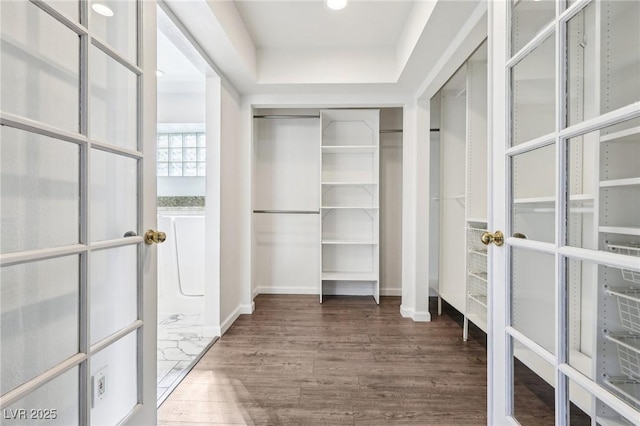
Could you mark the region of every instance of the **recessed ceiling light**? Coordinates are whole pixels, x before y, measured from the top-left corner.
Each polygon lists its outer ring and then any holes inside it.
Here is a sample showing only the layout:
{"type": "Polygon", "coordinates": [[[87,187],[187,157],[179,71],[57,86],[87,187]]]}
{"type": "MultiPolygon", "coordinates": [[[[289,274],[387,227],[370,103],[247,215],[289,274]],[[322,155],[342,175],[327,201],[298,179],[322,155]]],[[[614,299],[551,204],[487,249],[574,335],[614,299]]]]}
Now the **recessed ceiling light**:
{"type": "Polygon", "coordinates": [[[92,9],[97,13],[103,16],[107,17],[111,17],[115,14],[114,13],[111,8],[101,3],[95,3],[92,5],[92,9]]]}
{"type": "Polygon", "coordinates": [[[158,77],[162,77],[164,74],[165,73],[161,70],[159,68],[156,72],[156,76],[158,77]]]}
{"type": "Polygon", "coordinates": [[[346,7],[347,3],[347,0],[327,0],[327,6],[331,9],[336,10],[340,10],[346,7]]]}

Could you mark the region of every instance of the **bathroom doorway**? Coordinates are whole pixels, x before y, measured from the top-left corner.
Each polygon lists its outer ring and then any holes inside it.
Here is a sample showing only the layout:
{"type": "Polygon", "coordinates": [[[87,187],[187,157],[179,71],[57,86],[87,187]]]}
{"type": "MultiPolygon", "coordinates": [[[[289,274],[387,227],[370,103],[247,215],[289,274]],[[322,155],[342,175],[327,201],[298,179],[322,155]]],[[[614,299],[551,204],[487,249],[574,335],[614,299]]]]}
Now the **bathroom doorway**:
{"type": "Polygon", "coordinates": [[[158,66],[157,102],[158,106],[157,151],[158,228],[166,233],[166,241],[158,247],[158,324],[157,357],[158,367],[157,386],[158,406],[162,403],[212,343],[215,332],[205,322],[205,298],[214,296],[205,293],[205,237],[206,137],[205,119],[206,78],[201,66],[202,59],[186,44],[180,30],[163,10],[158,6],[157,62],[158,66]]]}

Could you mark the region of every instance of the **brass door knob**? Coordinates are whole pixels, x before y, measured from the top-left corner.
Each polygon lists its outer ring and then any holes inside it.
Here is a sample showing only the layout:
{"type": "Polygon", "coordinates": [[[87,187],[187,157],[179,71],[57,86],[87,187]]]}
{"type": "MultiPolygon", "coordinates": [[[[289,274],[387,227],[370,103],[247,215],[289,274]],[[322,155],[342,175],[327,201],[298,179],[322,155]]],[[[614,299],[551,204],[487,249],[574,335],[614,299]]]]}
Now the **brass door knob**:
{"type": "Polygon", "coordinates": [[[144,240],[146,244],[159,243],[157,244],[163,243],[166,239],[166,235],[165,233],[161,231],[157,231],[150,229],[145,232],[144,236],[144,240]]]}
{"type": "Polygon", "coordinates": [[[494,233],[486,232],[484,232],[481,236],[481,241],[484,245],[488,245],[492,243],[496,245],[497,246],[502,246],[504,242],[504,236],[502,232],[500,231],[495,231],[494,233]]]}

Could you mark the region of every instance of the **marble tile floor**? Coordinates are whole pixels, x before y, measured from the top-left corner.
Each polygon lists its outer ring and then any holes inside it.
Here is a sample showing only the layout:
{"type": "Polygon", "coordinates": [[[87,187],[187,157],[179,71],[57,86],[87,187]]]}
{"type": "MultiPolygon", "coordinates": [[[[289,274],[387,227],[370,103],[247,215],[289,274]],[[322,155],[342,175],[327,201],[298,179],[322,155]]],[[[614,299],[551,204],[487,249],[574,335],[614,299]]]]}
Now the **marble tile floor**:
{"type": "Polygon", "coordinates": [[[167,397],[196,362],[198,358],[214,338],[204,327],[203,314],[159,314],[157,349],[157,397],[159,405],[167,397]]]}

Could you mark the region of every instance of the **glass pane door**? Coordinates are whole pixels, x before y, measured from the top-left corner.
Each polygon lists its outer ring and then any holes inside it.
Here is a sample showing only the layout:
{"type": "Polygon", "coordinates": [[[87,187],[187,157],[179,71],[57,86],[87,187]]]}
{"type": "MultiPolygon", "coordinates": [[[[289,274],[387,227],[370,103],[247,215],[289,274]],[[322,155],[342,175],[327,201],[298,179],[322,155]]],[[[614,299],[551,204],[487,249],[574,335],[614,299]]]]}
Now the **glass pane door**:
{"type": "Polygon", "coordinates": [[[141,261],[149,258],[142,243],[142,172],[141,85],[143,81],[140,30],[142,1],[106,1],[95,4],[89,0],[1,1],[0,9],[2,97],[0,115],[0,188],[1,194],[0,253],[0,363],[2,424],[12,425],[41,423],[65,425],[120,424],[138,412],[143,398],[141,332],[143,323],[142,284],[144,275],[141,261]]]}
{"type": "Polygon", "coordinates": [[[493,226],[505,230],[505,246],[492,248],[494,277],[503,267],[506,273],[504,290],[494,281],[491,315],[495,325],[492,339],[493,360],[502,360],[509,367],[501,374],[494,365],[491,375],[490,418],[498,425],[514,420],[520,424],[640,424],[640,213],[640,36],[640,2],[598,0],[567,2],[554,2],[515,0],[506,5],[490,5],[496,34],[505,23],[507,42],[493,40],[494,87],[502,74],[507,81],[505,97],[498,88],[494,93],[494,160],[504,164],[504,170],[493,183],[494,200],[493,226]],[[533,416],[529,407],[537,407],[533,416]],[[499,310],[506,303],[504,315],[499,310]]]}

